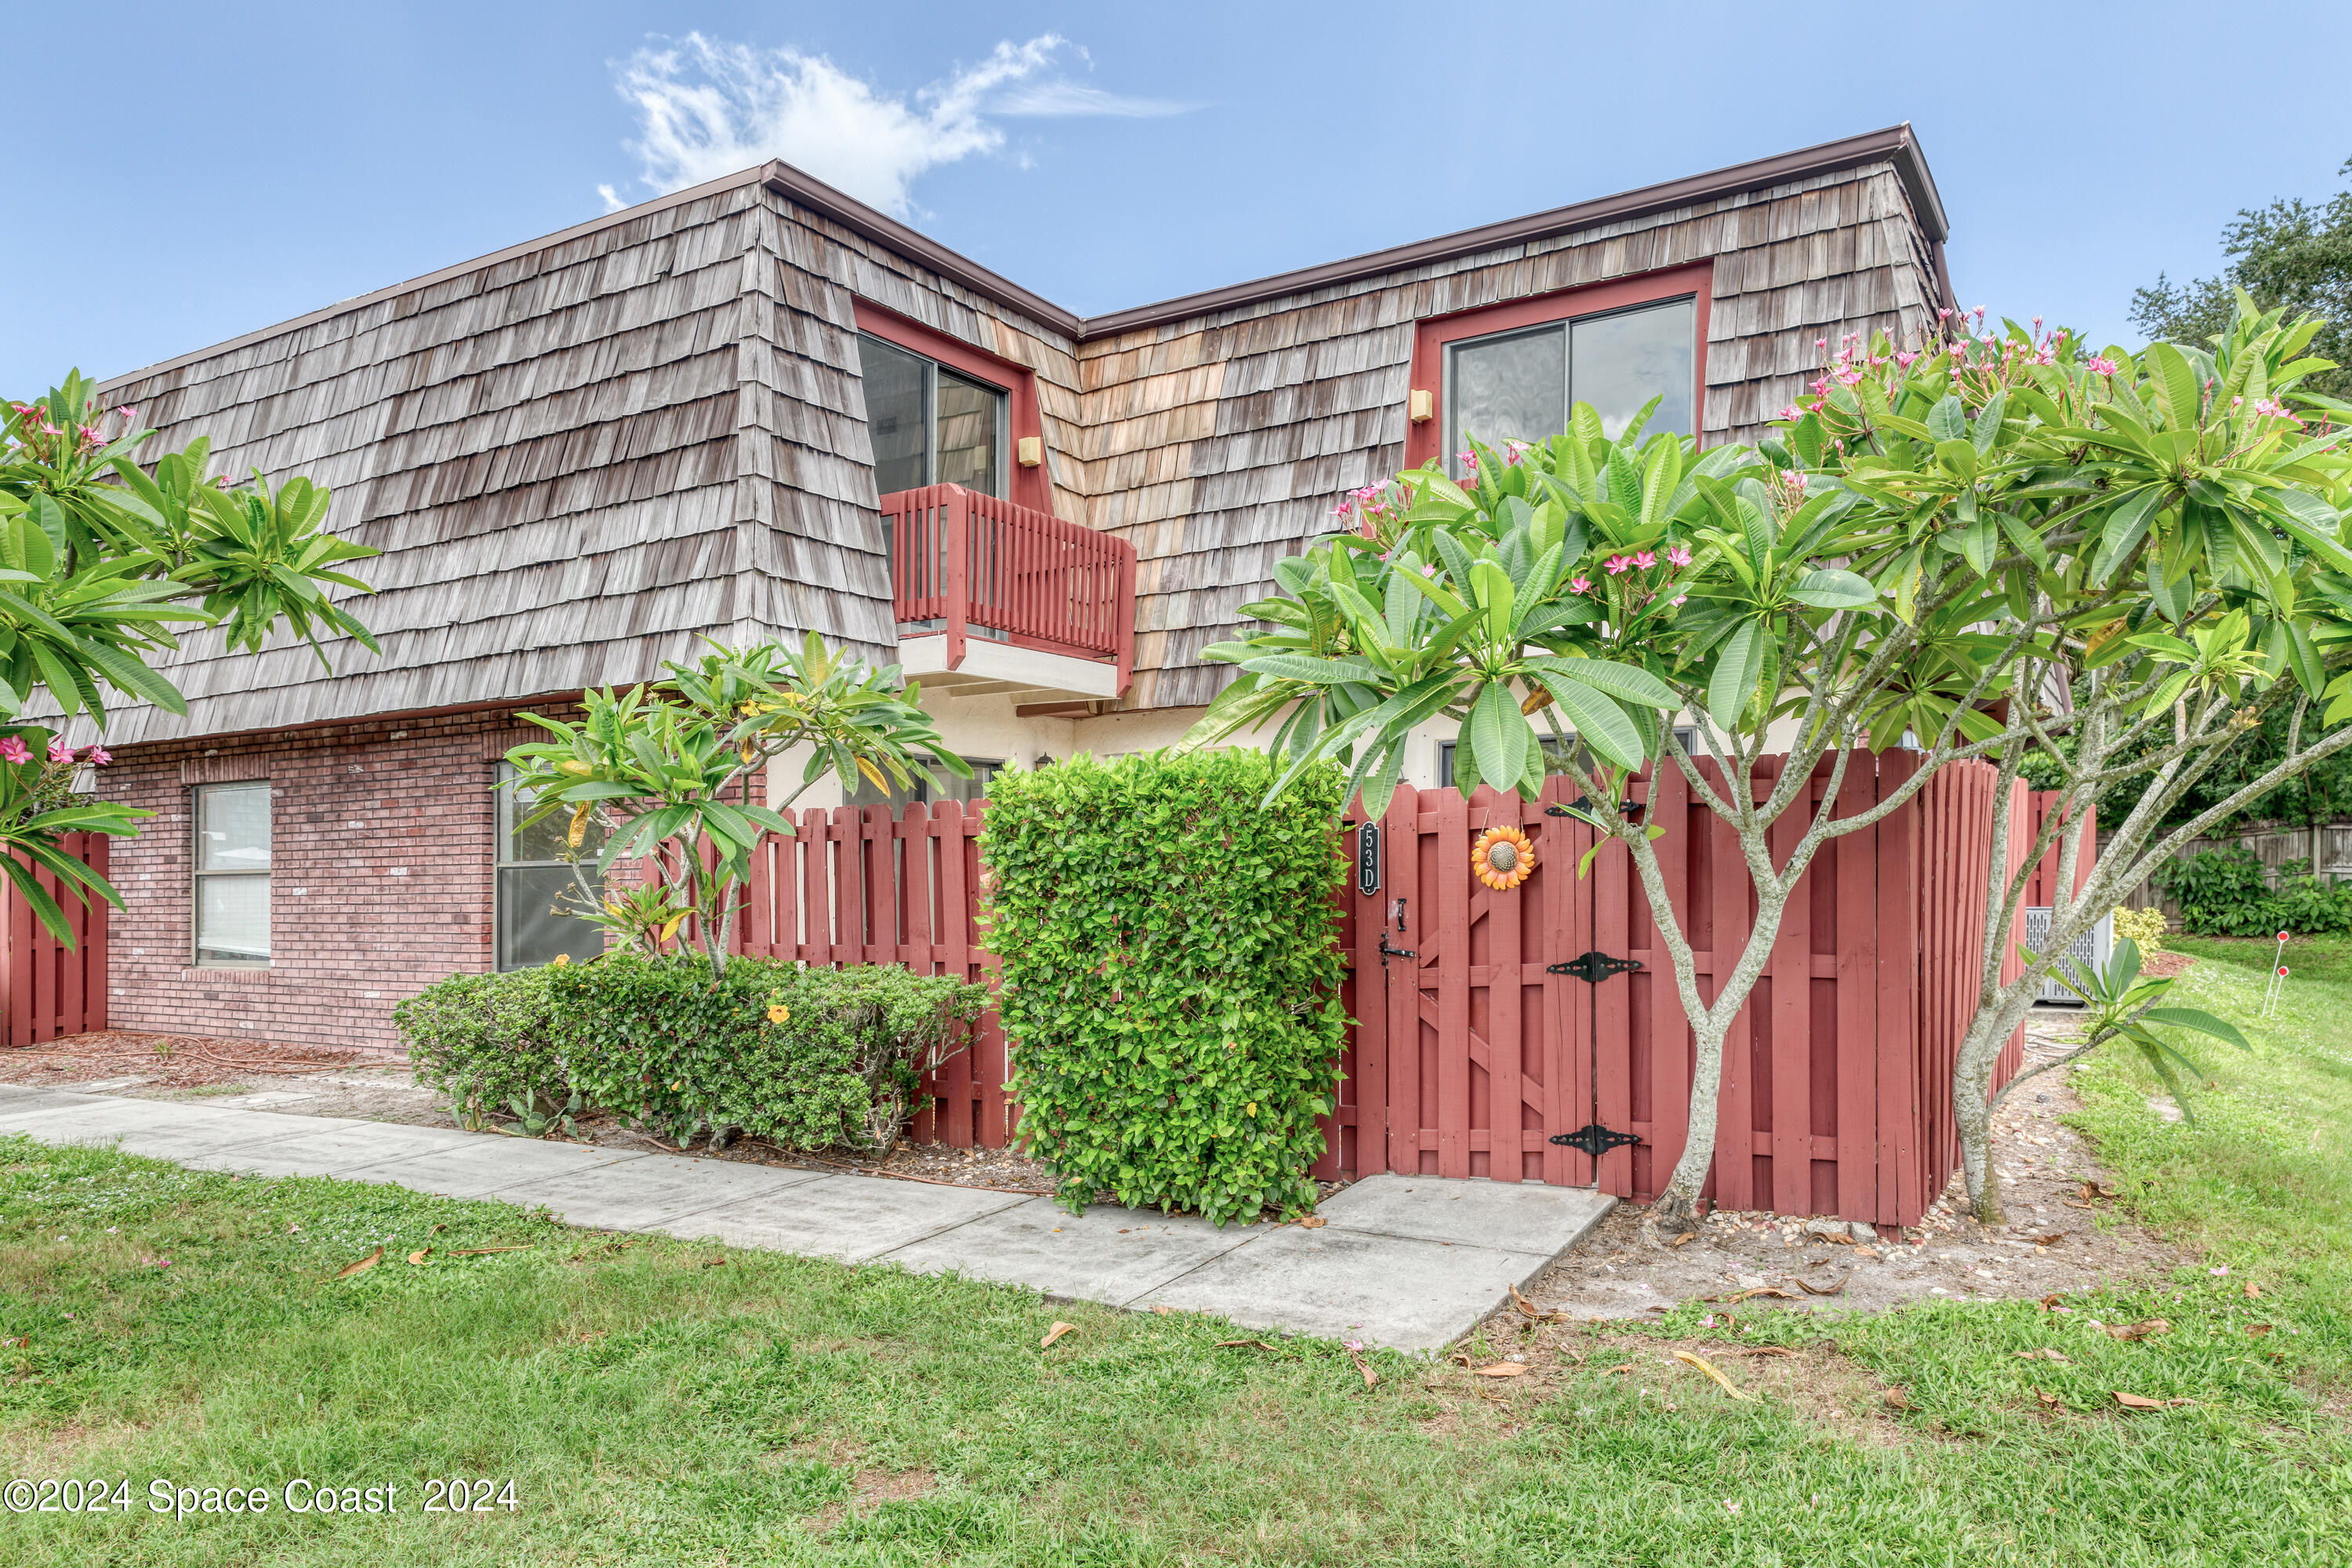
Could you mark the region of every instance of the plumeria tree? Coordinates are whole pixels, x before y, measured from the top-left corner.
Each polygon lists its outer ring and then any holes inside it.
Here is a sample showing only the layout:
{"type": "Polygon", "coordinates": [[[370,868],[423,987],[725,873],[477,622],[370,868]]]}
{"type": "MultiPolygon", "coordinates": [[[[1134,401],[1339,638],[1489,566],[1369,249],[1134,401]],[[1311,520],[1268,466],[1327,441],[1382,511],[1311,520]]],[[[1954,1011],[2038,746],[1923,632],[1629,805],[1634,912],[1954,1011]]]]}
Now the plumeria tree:
{"type": "MultiPolygon", "coordinates": [[[[1984,705],[2005,691],[2011,660],[2032,634],[1983,631],[2000,608],[1990,574],[2003,562],[1958,548],[1917,551],[1916,531],[1861,491],[1819,475],[1816,426],[1762,449],[1727,445],[1701,454],[1689,437],[1643,433],[1646,413],[1612,439],[1591,407],[1580,405],[1562,436],[1493,448],[1473,441],[1459,484],[1432,466],[1345,503],[1353,530],[1276,565],[1284,596],[1245,607],[1274,629],[1205,652],[1242,669],[1189,739],[1196,744],[1261,730],[1296,773],[1324,757],[1346,761],[1371,814],[1387,809],[1409,733],[1432,718],[1458,720],[1454,781],[1465,795],[1484,782],[1535,799],[1548,770],[1566,772],[1588,801],[1585,820],[1628,849],[1654,915],[1697,1049],[1687,1144],[1647,1223],[1654,1232],[1687,1223],[1712,1163],[1723,1040],[1770,956],[1790,897],[1822,845],[1899,809],[1946,762],[1979,754],[2006,731],[1984,705]],[[1661,830],[1622,806],[1632,773],[1652,765],[1679,769],[1696,797],[1736,832],[1758,901],[1749,938],[1708,997],[1651,842],[1661,830]],[[1853,751],[1888,746],[1907,731],[1922,738],[1922,766],[1865,811],[1838,816],[1840,783],[1853,751]],[[1793,852],[1774,858],[1772,825],[1801,808],[1808,816],[1793,852]],[[1819,806],[1807,805],[1811,775],[1827,759],[1831,780],[1819,806]],[[1696,755],[1675,736],[1675,714],[1696,720],[1696,755]]],[[[1924,388],[1944,369],[1937,352],[1906,355],[1924,388]]]]}
{"type": "Polygon", "coordinates": [[[524,714],[551,736],[510,750],[511,786],[526,807],[520,827],[563,816],[580,893],[574,913],[648,951],[688,930],[717,976],[723,974],[753,850],[764,834],[793,834],[788,808],[808,789],[828,775],[852,792],[862,783],[905,792],[929,766],[969,778],[971,766],[947,747],[896,665],[875,669],[831,649],[812,631],[797,647],[773,642],[739,650],[718,645],[695,664],[668,664],[658,686],[584,693],[578,721],[524,714]],[[802,756],[801,777],[785,799],[771,804],[752,797],[774,758],[802,756]],[[624,858],[646,862],[654,879],[633,893],[604,892],[602,880],[624,858]],[[593,826],[601,839],[592,880],[578,859],[593,826]]]}
{"type": "MultiPolygon", "coordinates": [[[[1917,429],[1895,413],[1916,377],[1870,364],[1823,382],[1789,415],[1789,441],[1820,454],[1822,470],[1895,516],[1954,516],[1966,504],[2009,627],[2026,633],[2015,658],[1995,808],[1979,1001],[1958,1052],[1953,1088],[1968,1191],[1980,1218],[1998,1220],[2002,1204],[1988,1142],[1992,1112],[2019,1085],[2113,1038],[2153,1039],[2136,1020],[2230,1037],[2211,1020],[2156,1005],[2154,991],[2116,990],[2133,1000],[2070,1047],[1991,1089],[1998,1057],[2063,951],[2189,840],[2352,743],[2352,542],[2342,404],[2297,392],[2305,378],[2334,367],[2304,353],[2320,322],[2259,311],[2242,294],[2235,321],[2207,347],[2076,355],[2066,335],[2015,326],[1977,333],[1952,355],[1942,428],[1917,429]],[[2049,936],[2018,977],[2003,982],[2032,870],[2055,847],[2058,864],[2049,936]],[[2275,713],[2286,716],[2284,751],[2231,792],[2194,794],[2226,754],[2275,713]],[[2012,783],[2029,773],[2059,795],[2019,869],[2007,866],[2012,783]],[[2139,786],[2137,803],[2105,828],[2094,862],[2090,806],[2125,783],[2139,786]],[[1962,450],[1953,432],[1999,420],[2002,433],[1980,451],[1962,450]]],[[[2150,1057],[2179,1094],[2170,1055],[2150,1057]]]]}
{"type": "Polygon", "coordinates": [[[257,472],[246,486],[206,472],[210,452],[205,440],[142,463],[153,430],[139,426],[136,408],[101,406],[92,385],[77,373],[40,399],[0,405],[0,868],[58,939],[73,941],[63,910],[38,882],[32,867],[47,869],[69,896],[121,902],[110,885],[59,847],[66,833],[134,834],[144,811],[75,795],[69,784],[79,767],[110,761],[101,744],[70,752],[59,740],[58,724],[80,713],[103,732],[110,690],[184,715],[187,704],[154,662],[176,647],[176,627],[220,626],[230,647],[256,649],[279,630],[303,637],[325,661],[321,637],[349,637],[373,650],[367,629],[329,596],[334,588],[365,593],[367,584],[338,569],[341,563],[377,553],[325,531],[330,492],[299,478],[275,488],[257,472]]]}

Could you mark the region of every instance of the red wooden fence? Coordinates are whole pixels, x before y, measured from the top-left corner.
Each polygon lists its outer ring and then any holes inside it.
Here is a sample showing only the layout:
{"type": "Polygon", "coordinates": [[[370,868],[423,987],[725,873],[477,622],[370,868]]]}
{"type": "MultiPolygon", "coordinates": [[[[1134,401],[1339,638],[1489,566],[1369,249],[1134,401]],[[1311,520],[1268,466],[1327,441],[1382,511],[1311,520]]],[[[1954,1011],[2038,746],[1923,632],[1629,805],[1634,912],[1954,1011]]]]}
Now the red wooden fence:
{"type": "MultiPolygon", "coordinates": [[[[5,949],[0,952],[0,1017],[5,1017],[5,1044],[11,1047],[42,1043],[64,1036],[106,1028],[107,920],[102,901],[94,913],[71,893],[59,894],[55,874],[35,868],[38,883],[64,910],[76,942],[70,949],[48,933],[25,899],[11,887],[5,897],[5,949]]],[[[60,840],[60,850],[106,875],[110,840],[103,835],[68,834],[60,840]]]]}
{"type": "MultiPolygon", "coordinates": [[[[1547,814],[1574,792],[1554,777],[1538,801],[1401,787],[1385,818],[1381,888],[1343,899],[1344,1000],[1352,1018],[1319,1176],[1392,1172],[1590,1185],[1639,1201],[1653,1197],[1683,1152],[1694,1050],[1670,967],[1625,850],[1604,846],[1585,879],[1575,872],[1595,835],[1580,822],[1547,814]],[[1488,891],[1470,873],[1472,838],[1498,821],[1521,826],[1538,846],[1537,871],[1512,893],[1488,891]],[[1549,1140],[1593,1123],[1639,1140],[1594,1158],[1549,1140]],[[1638,964],[1593,983],[1552,969],[1594,952],[1638,964]]],[[[1874,827],[1830,841],[1799,884],[1765,971],[1727,1040],[1710,1195],[1720,1206],[1913,1224],[1957,1166],[1949,1076],[1978,985],[1997,773],[1981,763],[1952,767],[1874,827]]],[[[986,981],[995,965],[981,944],[978,834],[987,806],[946,803],[802,812],[797,837],[771,837],[756,853],[737,950],[828,967],[883,963],[986,981]]],[[[1665,832],[1655,847],[1706,994],[1752,929],[1754,895],[1733,834],[1672,773],[1633,783],[1630,795],[1665,832]]],[[[1009,1051],[993,1015],[927,1086],[937,1098],[911,1129],[917,1140],[1002,1148],[1017,1134],[1018,1108],[1004,1093],[1009,1051]]],[[[1911,776],[1913,752],[1850,759],[1837,810],[1859,813],[1911,776]]],[[[1785,858],[1828,784],[1824,763],[1807,797],[1774,827],[1773,854],[1785,858]]],[[[1754,784],[1760,797],[1776,780],[1769,759],[1754,784]]],[[[2011,1041],[1999,1077],[2013,1072],[2021,1042],[2011,1041]]],[[[2011,867],[2029,840],[2012,829],[2011,867]]]]}
{"type": "MultiPolygon", "coordinates": [[[[1639,1200],[1654,1196],[1683,1152],[1694,1050],[1666,953],[1625,850],[1604,846],[1584,879],[1576,866],[1595,837],[1580,821],[1549,815],[1571,787],[1554,777],[1539,799],[1402,789],[1383,821],[1382,886],[1370,897],[1349,891],[1352,1031],[1321,1175],[1382,1171],[1588,1185],[1639,1200]],[[1537,844],[1537,870],[1513,892],[1487,890],[1469,872],[1473,837],[1496,823],[1520,826],[1537,844]],[[1639,1140],[1595,1157],[1549,1140],[1593,1125],[1639,1140]],[[1555,968],[1593,952],[1638,965],[1591,982],[1555,968]]],[[[1949,1108],[1949,1072],[1978,986],[1995,770],[1973,764],[1950,769],[1874,827],[1828,842],[1796,889],[1766,968],[1726,1041],[1711,1194],[1719,1205],[1911,1224],[1939,1192],[1958,1159],[1949,1108]]],[[[1649,822],[1667,829],[1654,845],[1706,995],[1712,994],[1753,929],[1754,894],[1733,833],[1671,773],[1631,786],[1649,822]]],[[[1837,811],[1860,813],[1912,774],[1913,753],[1851,759],[1837,811]]],[[[1811,813],[1793,808],[1772,829],[1775,859],[1791,853],[1811,813]]],[[[1807,806],[1817,805],[1829,782],[1826,763],[1814,773],[1807,806]]],[[[1769,762],[1754,782],[1759,798],[1777,782],[1769,762]]]]}
{"type": "MultiPolygon", "coordinates": [[[[734,939],[735,951],[827,967],[898,963],[922,973],[993,980],[994,960],[979,946],[980,871],[976,840],[987,803],[909,803],[897,817],[885,805],[803,811],[796,816],[797,836],[767,835],[753,855],[752,874],[734,939]]],[[[952,1057],[925,1086],[936,1099],[909,1129],[914,1139],[964,1147],[1003,1147],[1015,1132],[1018,1110],[1003,1091],[1010,1072],[1005,1043],[992,1009],[964,1050],[952,1057]]]]}

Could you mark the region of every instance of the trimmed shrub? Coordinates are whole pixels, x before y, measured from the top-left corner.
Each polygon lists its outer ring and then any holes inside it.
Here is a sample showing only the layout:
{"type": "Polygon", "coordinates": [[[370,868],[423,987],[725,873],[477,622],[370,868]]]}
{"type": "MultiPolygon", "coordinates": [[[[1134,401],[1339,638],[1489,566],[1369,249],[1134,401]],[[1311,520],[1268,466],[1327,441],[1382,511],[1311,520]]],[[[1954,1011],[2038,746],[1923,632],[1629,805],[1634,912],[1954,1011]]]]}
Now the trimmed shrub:
{"type": "Polygon", "coordinates": [[[2168,923],[2161,910],[2154,907],[2138,910],[2118,905],[2113,912],[2113,934],[2117,939],[2133,941],[2144,956],[2162,951],[2162,943],[2168,931],[2168,923]]]}
{"type": "Polygon", "coordinates": [[[407,1048],[416,1079],[448,1095],[459,1123],[479,1130],[494,1112],[562,1106],[570,1093],[556,1039],[547,982],[556,970],[539,968],[502,973],[453,975],[397,1005],[393,1020],[407,1048]]]}
{"type": "Polygon", "coordinates": [[[1262,804],[1276,775],[1268,757],[1252,751],[1135,754],[1107,764],[1083,757],[1039,772],[998,774],[979,842],[990,881],[987,942],[1000,962],[998,1002],[1029,1152],[1056,1168],[1061,1202],[1076,1208],[1107,1189],[1124,1204],[1196,1210],[1216,1223],[1311,1207],[1317,1194],[1307,1169],[1323,1150],[1316,1118],[1331,1110],[1345,1026],[1335,892],[1343,869],[1335,831],[1343,780],[1338,769],[1313,769],[1270,807],[1262,804]]]}
{"type": "Polygon", "coordinates": [[[799,1150],[845,1144],[887,1149],[917,1107],[920,1077],[962,1044],[969,1026],[986,1005],[986,987],[894,966],[807,970],[787,961],[739,958],[715,981],[700,956],[614,954],[587,964],[452,978],[435,984],[394,1016],[409,1040],[419,1079],[451,1093],[459,1105],[505,1109],[506,1095],[457,1098],[476,1083],[501,1087],[528,1079],[543,1103],[561,1106],[575,1092],[587,1108],[622,1114],[685,1143],[698,1131],[733,1129],[799,1150]],[[503,1055],[509,1043],[530,1042],[530,1071],[503,1055]],[[499,1031],[460,1021],[492,1014],[504,1022],[499,1031]],[[411,1028],[434,1027],[429,1047],[411,1028]]]}

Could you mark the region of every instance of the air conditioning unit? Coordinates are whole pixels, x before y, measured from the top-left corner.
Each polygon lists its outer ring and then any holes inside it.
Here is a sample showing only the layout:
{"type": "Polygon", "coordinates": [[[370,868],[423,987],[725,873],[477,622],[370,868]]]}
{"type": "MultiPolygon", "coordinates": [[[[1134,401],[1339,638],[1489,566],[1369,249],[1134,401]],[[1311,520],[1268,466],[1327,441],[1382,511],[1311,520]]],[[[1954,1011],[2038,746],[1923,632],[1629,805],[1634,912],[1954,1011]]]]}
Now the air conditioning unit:
{"type": "MultiPolygon", "coordinates": [[[[2077,968],[2099,969],[2106,963],[2113,952],[2113,914],[2105,915],[2070,946],[2066,954],[2077,968]]],[[[2048,907],[2027,907],[2021,911],[2024,919],[2023,947],[2037,953],[2042,952],[2051,930],[2053,910],[2048,907]]],[[[2047,979],[2039,993],[2036,1001],[2082,1005],[2081,998],[2053,979],[2047,979]]]]}

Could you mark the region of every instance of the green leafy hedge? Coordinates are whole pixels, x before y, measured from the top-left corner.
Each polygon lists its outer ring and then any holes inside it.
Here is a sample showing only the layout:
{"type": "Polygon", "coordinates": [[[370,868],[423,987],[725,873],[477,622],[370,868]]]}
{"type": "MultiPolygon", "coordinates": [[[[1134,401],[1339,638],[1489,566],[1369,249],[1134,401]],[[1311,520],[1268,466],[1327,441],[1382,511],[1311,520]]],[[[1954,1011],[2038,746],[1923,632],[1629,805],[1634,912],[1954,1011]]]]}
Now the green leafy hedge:
{"type": "Polygon", "coordinates": [[[592,963],[445,979],[394,1010],[419,1080],[449,1093],[461,1119],[478,1125],[492,1110],[556,1110],[577,1093],[583,1107],[620,1113],[685,1142],[698,1131],[733,1129],[790,1147],[812,1150],[841,1143],[880,1148],[892,1143],[917,1106],[919,1077],[961,1046],[986,1003],[986,987],[891,966],[806,970],[786,961],[736,958],[716,982],[701,957],[614,954],[592,963]]]}
{"type": "Polygon", "coordinates": [[[2333,935],[2352,931],[2352,886],[2323,882],[2311,874],[2309,860],[2291,860],[2281,867],[2276,889],[2269,887],[2262,860],[2241,845],[2202,850],[2185,861],[2174,861],[2156,872],[2158,886],[2179,903],[2183,928],[2192,934],[2266,937],[2282,929],[2298,935],[2333,935]]]}
{"type": "Polygon", "coordinates": [[[1315,1118],[1330,1110],[1344,1029],[1334,894],[1342,869],[1335,834],[1342,780],[1337,769],[1312,769],[1270,809],[1260,805],[1276,776],[1268,758],[1255,752],[1135,754],[1108,764],[1083,758],[1034,773],[998,774],[979,842],[991,883],[987,942],[1001,962],[998,1006],[1015,1064],[1012,1084],[1031,1152],[1057,1169],[1061,1201],[1076,1207],[1106,1189],[1124,1203],[1196,1210],[1215,1222],[1311,1207],[1316,1193],[1307,1170],[1323,1148],[1315,1118]]]}

